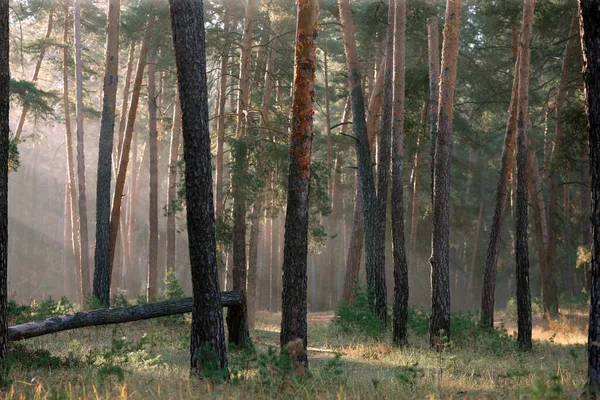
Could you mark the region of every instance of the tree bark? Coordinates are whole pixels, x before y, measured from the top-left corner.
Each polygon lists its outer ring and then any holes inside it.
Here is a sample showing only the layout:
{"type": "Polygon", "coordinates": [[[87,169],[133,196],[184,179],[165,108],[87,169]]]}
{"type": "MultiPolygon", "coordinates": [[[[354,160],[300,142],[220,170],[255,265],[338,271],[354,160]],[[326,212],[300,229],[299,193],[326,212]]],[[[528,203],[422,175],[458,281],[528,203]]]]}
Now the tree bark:
{"type": "Polygon", "coordinates": [[[339,252],[342,236],[339,231],[339,220],[343,210],[341,208],[341,173],[340,168],[341,158],[337,156],[332,171],[333,176],[331,188],[331,213],[329,217],[329,238],[327,244],[329,248],[329,274],[327,278],[331,290],[329,292],[329,309],[334,309],[339,298],[337,287],[337,279],[340,262],[339,259],[340,257],[339,252]]]}
{"type": "Polygon", "coordinates": [[[597,398],[600,394],[600,337],[600,0],[579,0],[578,5],[582,48],[583,52],[583,72],[585,88],[585,97],[589,131],[590,165],[592,196],[591,214],[592,240],[591,284],[590,295],[591,299],[588,338],[588,380],[586,390],[589,398],[597,398]]]}
{"type": "MultiPolygon", "coordinates": [[[[178,300],[172,300],[116,309],[105,309],[59,316],[12,326],[8,328],[8,340],[13,341],[23,340],[64,331],[92,326],[98,326],[124,323],[192,312],[193,308],[193,298],[185,298],[178,300]]],[[[231,307],[241,305],[243,300],[240,292],[220,292],[220,307],[231,307]]]]}
{"type": "Polygon", "coordinates": [[[88,234],[87,209],[85,166],[84,139],[83,114],[83,81],[81,59],[81,31],[80,0],[74,0],[74,9],[75,65],[76,87],[76,112],[77,156],[77,171],[79,195],[78,199],[79,211],[79,230],[81,241],[81,289],[84,302],[87,301],[91,293],[88,234]]]}
{"type": "Polygon", "coordinates": [[[518,346],[523,350],[532,350],[532,334],[531,299],[529,281],[528,234],[528,204],[527,181],[527,145],[526,141],[528,112],[531,33],[534,13],[535,0],[524,0],[523,21],[521,29],[519,64],[519,81],[517,122],[518,126],[517,149],[517,179],[516,186],[517,190],[516,213],[516,240],[515,244],[516,254],[517,303],[518,321],[518,346]]]}
{"type": "Polygon", "coordinates": [[[404,108],[405,96],[405,55],[406,33],[406,0],[395,0],[394,41],[394,97],[392,163],[392,197],[391,201],[392,221],[392,240],[394,264],[394,296],[393,319],[393,343],[397,346],[403,346],[407,344],[407,328],[409,291],[408,270],[405,247],[404,222],[403,165],[404,108]]]}
{"type": "Polygon", "coordinates": [[[367,283],[367,291],[372,299],[373,311],[380,319],[385,324],[387,317],[386,292],[385,282],[380,279],[376,279],[384,265],[378,265],[376,237],[377,205],[369,142],[366,126],[364,101],[361,83],[361,77],[358,53],[356,46],[354,29],[349,0],[338,0],[339,9],[347,64],[350,95],[353,113],[353,129],[358,161],[358,169],[361,191],[365,212],[365,252],[367,283]]]}
{"type": "MultiPolygon", "coordinates": [[[[411,257],[415,257],[417,248],[418,222],[418,205],[419,203],[418,199],[419,195],[421,178],[419,169],[421,168],[421,154],[423,143],[424,135],[419,134],[417,138],[417,146],[414,158],[414,162],[411,175],[411,181],[412,185],[411,192],[411,209],[410,236],[409,253],[411,257]]],[[[428,110],[430,106],[428,101],[425,100],[421,117],[421,123],[425,131],[426,128],[428,110]]]]}
{"type": "Polygon", "coordinates": [[[170,143],[169,156],[168,184],[167,203],[167,233],[166,266],[166,273],[170,270],[175,270],[176,230],[176,215],[173,206],[177,197],[177,175],[178,177],[177,165],[179,157],[179,146],[181,126],[181,109],[179,99],[179,93],[176,89],[171,139],[170,143]]]}
{"type": "Polygon", "coordinates": [[[110,279],[106,279],[109,275],[100,273],[109,269],[110,229],[110,195],[112,175],[112,158],[117,88],[118,84],[119,34],[120,0],[110,0],[108,4],[107,15],[108,24],[106,37],[105,70],[103,89],[103,105],[100,132],[98,160],[96,218],[96,235],[95,264],[93,286],[93,294],[107,309],[110,305],[110,279]]]}
{"type": "Polygon", "coordinates": [[[84,299],[81,292],[81,249],[80,244],[79,225],[77,217],[77,209],[76,205],[77,193],[75,178],[75,171],[73,151],[73,145],[69,94],[68,75],[68,67],[69,57],[68,52],[69,30],[69,0],[65,0],[64,9],[63,54],[63,105],[65,116],[65,142],[67,165],[67,175],[69,195],[70,219],[67,223],[71,224],[71,240],[75,262],[75,266],[77,282],[76,289],[78,302],[83,305],[84,299]]]}
{"type": "Polygon", "coordinates": [[[560,178],[556,163],[558,158],[559,148],[562,146],[564,125],[563,113],[568,87],[569,72],[572,54],[577,44],[577,35],[578,19],[573,17],[569,31],[569,37],[565,49],[555,104],[555,111],[556,115],[554,145],[551,152],[551,167],[549,168],[550,182],[548,193],[548,236],[547,253],[548,281],[542,294],[544,312],[547,318],[557,318],[559,309],[558,294],[556,279],[556,250],[559,239],[558,224],[558,219],[559,207],[558,203],[560,178]]]}
{"type": "MultiPolygon", "coordinates": [[[[51,35],[53,27],[54,13],[50,10],[48,17],[48,21],[47,28],[42,47],[35,66],[33,75],[31,81],[35,83],[38,79],[39,72],[46,52],[47,47],[47,43],[51,35]]],[[[24,124],[29,110],[29,106],[25,105],[22,110],[17,126],[16,132],[13,140],[20,141],[24,124]]]]}
{"type": "MultiPolygon", "coordinates": [[[[431,145],[430,143],[430,153],[431,187],[431,197],[433,203],[434,183],[434,170],[438,113],[439,103],[439,87],[440,65],[439,32],[438,19],[437,15],[433,15],[427,20],[428,38],[428,53],[429,75],[429,129],[431,145]]],[[[436,0],[428,0],[428,3],[435,12],[436,0]]]]}
{"type": "Polygon", "coordinates": [[[193,293],[192,320],[190,352],[191,368],[193,372],[210,367],[227,371],[227,362],[222,307],[221,309],[216,256],[216,245],[214,215],[214,206],[210,144],[204,20],[202,0],[170,0],[170,8],[178,83],[182,113],[182,127],[184,146],[187,221],[193,293]],[[212,357],[199,353],[207,350],[212,357]]]}
{"type": "Polygon", "coordinates": [[[282,349],[286,350],[286,346],[291,342],[298,339],[303,341],[303,351],[289,354],[306,368],[308,363],[306,352],[307,344],[307,270],[311,159],[313,135],[314,93],[314,82],[316,67],[316,46],[318,14],[318,0],[297,0],[297,20],[292,115],[292,125],[289,150],[289,173],[284,242],[283,268],[282,316],[280,342],[282,349]]]}
{"type": "Polygon", "coordinates": [[[431,275],[432,291],[431,295],[432,313],[430,319],[430,346],[437,346],[439,337],[450,337],[450,301],[449,278],[449,247],[450,171],[453,126],[454,98],[455,94],[462,0],[448,0],[446,9],[445,24],[443,35],[442,58],[439,97],[439,112],[437,120],[434,173],[433,212],[433,225],[431,267],[431,275]]]}
{"type": "Polygon", "coordinates": [[[158,288],[158,199],[158,169],[157,104],[156,81],[156,70],[155,66],[156,54],[155,47],[151,52],[147,69],[148,111],[149,151],[149,168],[150,166],[149,176],[149,252],[147,274],[147,288],[146,295],[148,302],[156,297],[158,288]]]}
{"type": "MultiPolygon", "coordinates": [[[[131,78],[133,71],[136,43],[134,40],[130,44],[128,60],[124,86],[119,125],[118,138],[118,142],[116,154],[116,158],[114,162],[115,169],[119,162],[121,154],[120,153],[122,148],[127,120],[128,108],[131,82],[131,78]]],[[[116,170],[115,175],[116,177],[116,170]]]]}
{"type": "Polygon", "coordinates": [[[238,95],[236,135],[238,142],[234,151],[235,156],[234,165],[234,176],[232,184],[233,196],[233,289],[246,291],[246,271],[247,267],[246,246],[246,203],[244,186],[247,163],[246,159],[247,153],[246,144],[244,143],[247,133],[247,118],[250,96],[250,75],[252,64],[252,43],[255,13],[258,0],[248,0],[246,5],[244,21],[244,29],[242,39],[240,63],[240,74],[238,95]]]}
{"type": "Polygon", "coordinates": [[[8,174],[9,140],[10,131],[9,122],[10,98],[10,88],[9,40],[9,0],[1,0],[0,5],[0,359],[5,360],[8,354],[8,288],[7,284],[8,260],[8,174]]]}

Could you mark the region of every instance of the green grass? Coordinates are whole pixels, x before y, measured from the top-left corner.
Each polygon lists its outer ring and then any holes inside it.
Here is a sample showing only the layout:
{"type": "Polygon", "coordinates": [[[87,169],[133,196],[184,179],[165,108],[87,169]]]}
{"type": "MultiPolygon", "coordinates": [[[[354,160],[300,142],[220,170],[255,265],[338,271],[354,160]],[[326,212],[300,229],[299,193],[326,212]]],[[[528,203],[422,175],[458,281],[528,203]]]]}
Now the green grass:
{"type": "Polygon", "coordinates": [[[404,349],[392,348],[390,333],[386,331],[373,337],[349,330],[329,322],[333,314],[311,314],[309,320],[309,374],[303,377],[294,375],[276,350],[279,340],[279,314],[259,312],[256,328],[251,332],[256,349],[254,354],[230,348],[228,362],[233,377],[226,383],[189,377],[189,318],[177,321],[169,318],[125,324],[114,327],[95,327],[60,333],[11,344],[11,358],[2,398],[62,399],[97,398],[137,399],[236,398],[310,399],[479,398],[519,398],[540,399],[577,397],[583,387],[586,373],[585,305],[563,311],[562,320],[547,326],[536,316],[534,352],[524,353],[517,350],[511,337],[514,321],[506,320],[506,332],[483,333],[468,315],[453,316],[454,335],[440,354],[429,350],[427,333],[421,328],[426,314],[414,312],[411,318],[410,346],[404,349]]]}

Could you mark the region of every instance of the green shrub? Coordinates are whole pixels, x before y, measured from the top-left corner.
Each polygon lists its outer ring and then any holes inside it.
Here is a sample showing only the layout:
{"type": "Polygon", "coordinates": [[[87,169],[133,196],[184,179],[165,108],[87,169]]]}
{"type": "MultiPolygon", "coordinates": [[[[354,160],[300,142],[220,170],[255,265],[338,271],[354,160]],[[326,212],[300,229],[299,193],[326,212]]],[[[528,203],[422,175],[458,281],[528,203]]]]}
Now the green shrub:
{"type": "Polygon", "coordinates": [[[373,338],[377,338],[386,330],[380,319],[372,312],[367,293],[359,287],[356,288],[354,302],[347,306],[343,301],[338,304],[335,310],[335,314],[333,320],[335,326],[345,333],[356,333],[373,338]]]}

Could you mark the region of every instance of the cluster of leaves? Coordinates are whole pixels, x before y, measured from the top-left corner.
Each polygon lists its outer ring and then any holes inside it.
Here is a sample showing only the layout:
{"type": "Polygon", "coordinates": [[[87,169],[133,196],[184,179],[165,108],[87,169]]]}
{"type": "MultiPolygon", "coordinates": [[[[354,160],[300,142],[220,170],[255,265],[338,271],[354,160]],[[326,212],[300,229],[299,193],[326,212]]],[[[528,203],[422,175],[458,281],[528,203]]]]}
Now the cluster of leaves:
{"type": "Polygon", "coordinates": [[[28,305],[18,305],[15,301],[11,300],[8,305],[8,309],[9,319],[18,324],[68,314],[72,313],[74,310],[73,305],[63,296],[60,300],[56,300],[50,297],[40,302],[34,300],[28,305]]]}
{"type": "Polygon", "coordinates": [[[343,332],[349,334],[354,333],[373,338],[378,338],[385,332],[385,328],[378,317],[371,310],[368,293],[359,286],[357,286],[353,303],[348,305],[342,301],[336,306],[335,313],[333,320],[333,324],[343,332]]]}

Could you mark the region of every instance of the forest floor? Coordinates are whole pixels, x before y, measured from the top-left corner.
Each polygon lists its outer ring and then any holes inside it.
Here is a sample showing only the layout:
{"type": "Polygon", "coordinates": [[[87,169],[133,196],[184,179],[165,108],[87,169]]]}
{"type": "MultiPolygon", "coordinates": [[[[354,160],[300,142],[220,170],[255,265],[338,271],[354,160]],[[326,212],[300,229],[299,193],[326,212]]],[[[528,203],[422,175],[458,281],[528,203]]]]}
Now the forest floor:
{"type": "Polygon", "coordinates": [[[373,337],[332,322],[333,313],[317,313],[309,315],[309,374],[302,377],[292,374],[286,362],[278,354],[280,314],[259,312],[255,329],[251,332],[255,352],[232,349],[228,352],[232,378],[226,383],[218,379],[189,378],[189,317],[172,317],[105,327],[95,327],[60,333],[10,344],[11,359],[1,398],[59,399],[100,398],[134,399],[241,398],[305,399],[504,398],[546,399],[551,398],[575,398],[581,393],[586,377],[586,338],[587,305],[579,304],[561,310],[561,319],[548,325],[538,314],[534,319],[534,347],[531,353],[517,351],[512,333],[514,329],[514,309],[499,314],[498,324],[504,324],[492,333],[482,331],[469,315],[453,315],[453,339],[444,342],[442,353],[429,350],[426,312],[411,310],[409,348],[398,349],[391,346],[391,333],[387,331],[373,337]]]}

